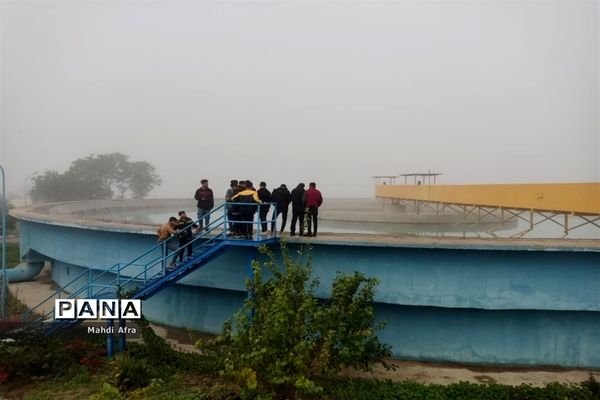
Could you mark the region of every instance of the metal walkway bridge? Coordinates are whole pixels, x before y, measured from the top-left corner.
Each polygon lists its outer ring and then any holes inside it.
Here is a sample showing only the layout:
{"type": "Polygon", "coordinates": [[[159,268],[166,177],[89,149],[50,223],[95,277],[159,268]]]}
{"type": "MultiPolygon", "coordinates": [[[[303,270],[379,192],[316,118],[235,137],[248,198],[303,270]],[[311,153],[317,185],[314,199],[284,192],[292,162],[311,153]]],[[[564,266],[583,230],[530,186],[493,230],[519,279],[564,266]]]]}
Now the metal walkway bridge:
{"type": "MultiPolygon", "coordinates": [[[[261,232],[261,221],[233,221],[228,219],[228,206],[249,206],[258,209],[259,205],[252,203],[224,203],[210,212],[211,223],[192,236],[191,242],[180,246],[176,235],[157,244],[129,262],[116,264],[106,269],[88,269],[63,286],[59,288],[50,296],[26,312],[22,317],[29,327],[42,328],[45,334],[52,334],[81,323],[82,319],[56,319],[54,306],[47,312],[40,316],[38,310],[50,307],[44,306],[57,299],[115,299],[120,298],[145,300],[178,281],[225,252],[230,248],[238,246],[250,246],[255,247],[278,242],[277,229],[273,229],[273,236],[261,232]],[[249,224],[254,227],[252,237],[235,237],[228,234],[229,223],[249,224]],[[180,252],[187,251],[187,246],[192,246],[194,252],[173,269],[168,267],[168,261],[180,252]]],[[[113,346],[112,335],[108,335],[107,354],[112,355],[113,346]]],[[[120,351],[124,349],[126,335],[122,334],[119,340],[120,351]]],[[[104,320],[109,327],[114,327],[114,320],[104,320]]],[[[200,221],[195,221],[183,229],[189,229],[200,221]]],[[[120,327],[125,328],[125,320],[119,320],[120,327]]],[[[267,224],[276,223],[276,220],[267,220],[267,224]]],[[[274,206],[274,203],[265,203],[274,206]]]]}
{"type": "MultiPolygon", "coordinates": [[[[412,205],[418,213],[427,209],[436,214],[442,212],[447,208],[461,214],[465,217],[469,216],[477,222],[481,222],[483,218],[494,219],[500,223],[516,218],[527,223],[526,229],[511,236],[521,237],[543,222],[549,221],[560,226],[565,237],[575,229],[585,226],[594,226],[600,229],[600,183],[561,183],[539,184],[499,184],[475,185],[395,184],[395,179],[399,176],[376,176],[375,194],[377,198],[389,200],[395,204],[412,205]]],[[[432,174],[404,174],[403,176],[420,176],[426,178],[432,174]]]]}

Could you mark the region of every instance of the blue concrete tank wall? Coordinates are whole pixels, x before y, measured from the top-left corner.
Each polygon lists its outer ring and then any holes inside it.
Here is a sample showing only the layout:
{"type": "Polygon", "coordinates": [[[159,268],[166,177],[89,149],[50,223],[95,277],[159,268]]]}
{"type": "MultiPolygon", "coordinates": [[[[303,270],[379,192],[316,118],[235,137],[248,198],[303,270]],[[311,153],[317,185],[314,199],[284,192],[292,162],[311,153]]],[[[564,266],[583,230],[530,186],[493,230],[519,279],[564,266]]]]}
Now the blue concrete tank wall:
{"type": "MultiPolygon", "coordinates": [[[[217,289],[209,287],[191,286],[182,283],[166,288],[158,294],[142,303],[142,308],[144,316],[152,321],[170,326],[187,328],[215,334],[219,333],[224,322],[234,314],[241,306],[247,295],[245,291],[233,291],[217,289]]],[[[52,270],[52,278],[60,286],[64,286],[89,269],[83,267],[62,262],[55,261],[52,270]]],[[[83,288],[87,281],[87,277],[84,273],[70,288],[70,292],[83,288]]],[[[115,276],[111,274],[106,274],[99,283],[108,284],[115,276]]],[[[93,270],[91,274],[96,275],[101,271],[93,270]]],[[[129,288],[124,288],[126,292],[129,288]]]]}
{"type": "Polygon", "coordinates": [[[315,273],[325,282],[331,282],[337,271],[350,272],[357,270],[380,279],[381,283],[377,291],[376,301],[384,303],[423,306],[496,309],[579,310],[600,310],[600,253],[580,251],[563,251],[484,249],[456,249],[358,246],[321,244],[314,244],[313,264],[315,273]]]}
{"type": "MultiPolygon", "coordinates": [[[[600,367],[600,253],[593,249],[560,249],[465,246],[449,248],[432,243],[428,245],[360,243],[356,241],[345,243],[321,239],[312,245],[313,273],[322,282],[316,294],[325,298],[337,271],[350,272],[357,270],[380,280],[375,307],[377,318],[388,321],[388,325],[380,335],[383,341],[392,345],[394,354],[403,358],[482,363],[551,365],[600,367]]],[[[244,282],[250,261],[258,255],[253,248],[235,248],[145,302],[143,311],[152,321],[216,333],[246,297],[244,282]]],[[[88,268],[106,269],[118,262],[127,262],[154,245],[156,239],[153,233],[59,225],[47,222],[21,220],[22,252],[32,249],[53,261],[53,278],[60,286],[88,268]]],[[[300,242],[291,242],[290,253],[297,255],[306,249],[300,242]]]]}
{"type": "Polygon", "coordinates": [[[485,310],[461,308],[451,309],[436,307],[418,307],[377,304],[376,311],[378,317],[388,322],[387,328],[380,333],[380,339],[385,342],[394,344],[394,354],[401,358],[438,361],[445,360],[487,364],[533,365],[555,365],[585,367],[597,367],[600,360],[600,319],[597,312],[544,311],[528,310],[485,310]]]}

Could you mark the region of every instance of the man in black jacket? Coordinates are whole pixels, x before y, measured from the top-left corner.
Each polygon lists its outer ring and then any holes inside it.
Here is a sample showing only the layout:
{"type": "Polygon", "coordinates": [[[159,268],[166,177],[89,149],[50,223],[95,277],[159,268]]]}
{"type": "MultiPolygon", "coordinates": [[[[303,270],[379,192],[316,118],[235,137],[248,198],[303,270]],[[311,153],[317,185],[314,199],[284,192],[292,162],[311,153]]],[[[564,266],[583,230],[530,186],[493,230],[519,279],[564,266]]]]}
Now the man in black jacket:
{"type": "Polygon", "coordinates": [[[280,230],[281,233],[283,233],[286,225],[288,212],[289,203],[291,202],[291,195],[285,184],[281,184],[278,188],[274,189],[271,195],[271,202],[276,203],[276,207],[274,211],[273,211],[271,227],[271,233],[274,234],[276,220],[279,214],[282,214],[282,224],[280,230]]]}
{"type": "Polygon", "coordinates": [[[195,200],[197,200],[198,216],[199,230],[202,230],[203,226],[207,229],[210,222],[210,212],[214,205],[214,198],[213,191],[208,186],[208,179],[201,179],[201,187],[196,190],[195,195],[195,200]],[[203,225],[203,219],[205,223],[203,225]]]}
{"type": "Polygon", "coordinates": [[[304,187],[306,186],[302,183],[299,183],[296,188],[293,189],[291,193],[292,211],[291,231],[290,235],[295,236],[296,221],[299,219],[299,235],[303,237],[304,231],[304,203],[303,198],[305,190],[304,187]]]}
{"type": "MultiPolygon", "coordinates": [[[[267,230],[267,216],[270,206],[269,204],[262,204],[259,208],[259,216],[261,223],[261,230],[264,234],[267,230]]],[[[257,192],[259,199],[264,203],[270,202],[271,197],[271,193],[266,187],[266,182],[260,182],[258,191],[257,192]]]]}
{"type": "Polygon", "coordinates": [[[189,243],[192,241],[192,228],[198,226],[193,224],[193,220],[186,215],[185,211],[180,211],[178,214],[180,218],[176,223],[175,228],[178,231],[177,236],[179,243],[180,249],[178,253],[175,257],[175,261],[178,257],[180,262],[184,260],[184,253],[187,248],[187,257],[191,257],[193,252],[193,243],[189,243]]]}

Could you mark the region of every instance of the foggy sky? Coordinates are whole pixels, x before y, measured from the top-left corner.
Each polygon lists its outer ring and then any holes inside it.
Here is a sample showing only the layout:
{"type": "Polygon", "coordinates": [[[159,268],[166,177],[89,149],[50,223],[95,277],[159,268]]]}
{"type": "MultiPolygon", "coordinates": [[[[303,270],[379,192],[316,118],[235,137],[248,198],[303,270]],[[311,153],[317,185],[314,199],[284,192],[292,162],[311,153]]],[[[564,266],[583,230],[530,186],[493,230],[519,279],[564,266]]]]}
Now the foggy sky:
{"type": "Polygon", "coordinates": [[[2,1],[1,5],[1,116],[0,163],[8,174],[8,191],[17,194],[30,185],[33,172],[48,169],[64,171],[72,160],[94,153],[122,152],[155,165],[164,185],[150,193],[152,197],[191,197],[203,177],[209,179],[217,197],[222,197],[230,179],[247,178],[274,186],[315,181],[326,197],[373,196],[372,176],[427,171],[443,172],[440,183],[580,182],[600,180],[598,1],[427,1],[363,2],[263,1],[259,2],[165,1],[2,1]]]}

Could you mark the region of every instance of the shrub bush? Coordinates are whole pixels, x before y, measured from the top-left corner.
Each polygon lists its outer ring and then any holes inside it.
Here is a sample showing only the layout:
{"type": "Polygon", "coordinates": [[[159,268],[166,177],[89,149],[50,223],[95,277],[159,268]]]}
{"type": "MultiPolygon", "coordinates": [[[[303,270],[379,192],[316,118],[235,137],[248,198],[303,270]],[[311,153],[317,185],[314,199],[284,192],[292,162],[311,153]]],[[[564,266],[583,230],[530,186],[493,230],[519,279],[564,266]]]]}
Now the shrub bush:
{"type": "Polygon", "coordinates": [[[375,333],[384,324],[374,324],[373,298],[377,281],[357,272],[351,275],[338,274],[334,282],[330,299],[323,301],[318,300],[313,293],[319,282],[311,278],[310,257],[304,263],[292,261],[285,243],[281,243],[283,265],[278,265],[272,252],[264,247],[260,249],[270,259],[264,265],[265,269],[273,275],[273,279],[263,280],[263,268],[257,261],[253,265],[253,277],[247,280],[247,288],[251,294],[240,311],[224,325],[223,334],[208,342],[199,344],[207,355],[225,361],[220,373],[240,388],[240,396],[251,398],[261,395],[285,396],[292,399],[299,395],[306,396],[317,396],[323,392],[323,387],[317,383],[319,377],[334,376],[344,365],[367,370],[391,355],[390,347],[380,343],[375,333]]]}
{"type": "Polygon", "coordinates": [[[222,368],[223,364],[222,360],[197,353],[183,352],[174,350],[163,338],[157,335],[149,325],[148,321],[143,317],[138,322],[141,334],[144,344],[134,343],[129,344],[129,353],[138,358],[146,358],[149,364],[154,367],[159,367],[165,370],[165,373],[171,373],[176,369],[182,371],[201,373],[216,373],[222,368]]]}
{"type": "Polygon", "coordinates": [[[115,375],[115,386],[121,391],[125,392],[139,388],[143,388],[149,385],[152,379],[155,377],[153,372],[149,367],[145,358],[136,358],[132,357],[127,353],[119,353],[115,359],[116,367],[117,371],[115,375]]]}
{"type": "Polygon", "coordinates": [[[16,383],[29,381],[35,377],[53,377],[62,376],[75,371],[80,371],[82,366],[86,367],[88,372],[95,372],[104,362],[105,351],[101,345],[85,339],[69,337],[61,338],[44,336],[41,332],[31,331],[8,335],[0,344],[0,377],[3,381],[16,383]]]}
{"type": "Polygon", "coordinates": [[[544,387],[533,387],[529,385],[512,386],[496,384],[477,384],[462,382],[445,386],[432,384],[427,385],[410,382],[397,383],[388,380],[384,381],[361,379],[343,379],[327,382],[322,399],[383,400],[394,400],[398,399],[417,400],[542,400],[598,400],[597,396],[589,388],[590,380],[578,385],[562,385],[555,382],[544,387]]]}
{"type": "Polygon", "coordinates": [[[61,342],[53,338],[49,338],[39,335],[28,335],[23,334],[16,337],[7,339],[0,343],[0,368],[4,371],[5,381],[20,382],[28,382],[34,377],[57,376],[63,375],[74,365],[79,364],[65,352],[63,350],[61,342]]]}

